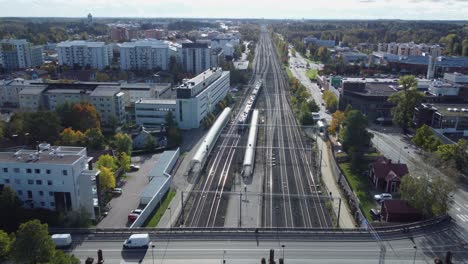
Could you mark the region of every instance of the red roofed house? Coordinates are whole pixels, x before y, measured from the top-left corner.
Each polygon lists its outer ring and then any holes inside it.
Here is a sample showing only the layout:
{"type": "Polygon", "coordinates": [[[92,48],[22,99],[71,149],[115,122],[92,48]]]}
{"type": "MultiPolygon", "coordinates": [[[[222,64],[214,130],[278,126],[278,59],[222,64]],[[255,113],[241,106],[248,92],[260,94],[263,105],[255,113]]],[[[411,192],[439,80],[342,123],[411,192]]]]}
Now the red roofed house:
{"type": "Polygon", "coordinates": [[[388,222],[411,222],[420,220],[422,216],[417,210],[409,205],[406,201],[402,200],[384,200],[381,209],[381,220],[388,222]]]}
{"type": "Polygon", "coordinates": [[[392,163],[392,160],[381,156],[375,162],[370,165],[370,171],[369,175],[372,182],[375,187],[379,189],[383,190],[383,192],[392,193],[398,192],[399,186],[400,186],[401,178],[409,172],[406,164],[392,163]]]}

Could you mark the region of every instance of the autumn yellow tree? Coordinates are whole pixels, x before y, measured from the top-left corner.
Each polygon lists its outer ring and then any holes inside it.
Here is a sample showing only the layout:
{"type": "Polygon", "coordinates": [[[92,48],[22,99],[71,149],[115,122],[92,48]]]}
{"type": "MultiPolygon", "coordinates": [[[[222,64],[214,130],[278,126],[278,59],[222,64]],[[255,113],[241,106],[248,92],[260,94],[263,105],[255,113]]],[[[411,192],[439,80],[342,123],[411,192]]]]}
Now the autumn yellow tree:
{"type": "Polygon", "coordinates": [[[124,152],[122,152],[119,157],[119,161],[118,159],[119,164],[124,171],[126,172],[130,171],[131,159],[129,155],[124,152]]]}
{"type": "Polygon", "coordinates": [[[117,167],[116,161],[114,157],[108,154],[104,155],[101,155],[96,163],[96,167],[101,170],[104,167],[110,169],[113,173],[117,169],[118,165],[117,167]]]}
{"type": "Polygon", "coordinates": [[[76,131],[69,127],[63,130],[60,134],[60,142],[62,145],[71,146],[80,146],[85,144],[86,138],[84,134],[80,131],[78,130],[76,131]]]}
{"type": "Polygon", "coordinates": [[[345,118],[345,114],[341,111],[336,111],[336,112],[332,114],[332,120],[330,125],[328,129],[328,132],[333,135],[334,135],[338,132],[339,132],[340,127],[345,118]]]}
{"type": "Polygon", "coordinates": [[[113,174],[112,170],[106,167],[102,167],[100,168],[99,181],[101,189],[107,189],[107,190],[115,188],[115,184],[116,184],[114,173],[113,174]]]}

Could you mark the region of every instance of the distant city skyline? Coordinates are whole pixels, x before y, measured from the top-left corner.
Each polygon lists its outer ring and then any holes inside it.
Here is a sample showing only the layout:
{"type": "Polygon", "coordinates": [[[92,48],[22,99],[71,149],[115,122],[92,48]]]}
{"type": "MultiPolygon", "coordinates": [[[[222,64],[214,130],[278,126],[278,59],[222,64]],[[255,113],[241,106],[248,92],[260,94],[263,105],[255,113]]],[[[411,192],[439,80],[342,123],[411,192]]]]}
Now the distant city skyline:
{"type": "Polygon", "coordinates": [[[286,1],[272,0],[259,0],[255,1],[247,0],[228,1],[212,0],[157,0],[153,1],[147,0],[81,0],[77,1],[59,0],[0,0],[0,17],[86,17],[89,12],[95,17],[179,17],[202,18],[256,18],[279,19],[392,19],[419,20],[467,20],[468,0],[339,0],[315,1],[293,0],[286,1]]]}

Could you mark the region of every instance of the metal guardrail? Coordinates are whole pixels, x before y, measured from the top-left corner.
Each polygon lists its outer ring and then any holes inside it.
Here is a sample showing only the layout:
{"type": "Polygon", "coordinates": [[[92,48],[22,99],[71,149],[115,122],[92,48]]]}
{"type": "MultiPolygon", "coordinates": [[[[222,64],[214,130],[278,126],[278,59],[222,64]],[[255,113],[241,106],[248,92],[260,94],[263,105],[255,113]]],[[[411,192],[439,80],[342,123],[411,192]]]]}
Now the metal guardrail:
{"type": "MultiPolygon", "coordinates": [[[[286,228],[282,227],[274,228],[225,228],[221,227],[207,228],[200,228],[192,227],[188,228],[182,227],[175,227],[171,228],[87,228],[50,228],[49,233],[66,233],[82,235],[127,235],[135,233],[149,233],[154,235],[161,234],[200,234],[204,233],[217,234],[273,234],[282,233],[280,234],[329,235],[335,236],[346,235],[369,235],[370,231],[364,228],[351,228],[347,229],[341,228],[336,229],[330,228],[286,228]]],[[[450,216],[445,216],[419,222],[392,226],[374,228],[380,234],[402,233],[402,231],[412,232],[414,231],[437,227],[441,224],[450,222],[450,216]]]]}

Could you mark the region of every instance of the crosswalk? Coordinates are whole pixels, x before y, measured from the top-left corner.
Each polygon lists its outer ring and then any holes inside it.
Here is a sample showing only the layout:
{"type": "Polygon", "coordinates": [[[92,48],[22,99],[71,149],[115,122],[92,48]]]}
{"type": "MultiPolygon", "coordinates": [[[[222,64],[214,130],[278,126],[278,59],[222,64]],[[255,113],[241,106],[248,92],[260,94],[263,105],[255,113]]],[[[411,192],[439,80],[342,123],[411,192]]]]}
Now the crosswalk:
{"type": "Polygon", "coordinates": [[[466,214],[457,214],[456,217],[463,222],[468,222],[468,215],[466,214]]]}

